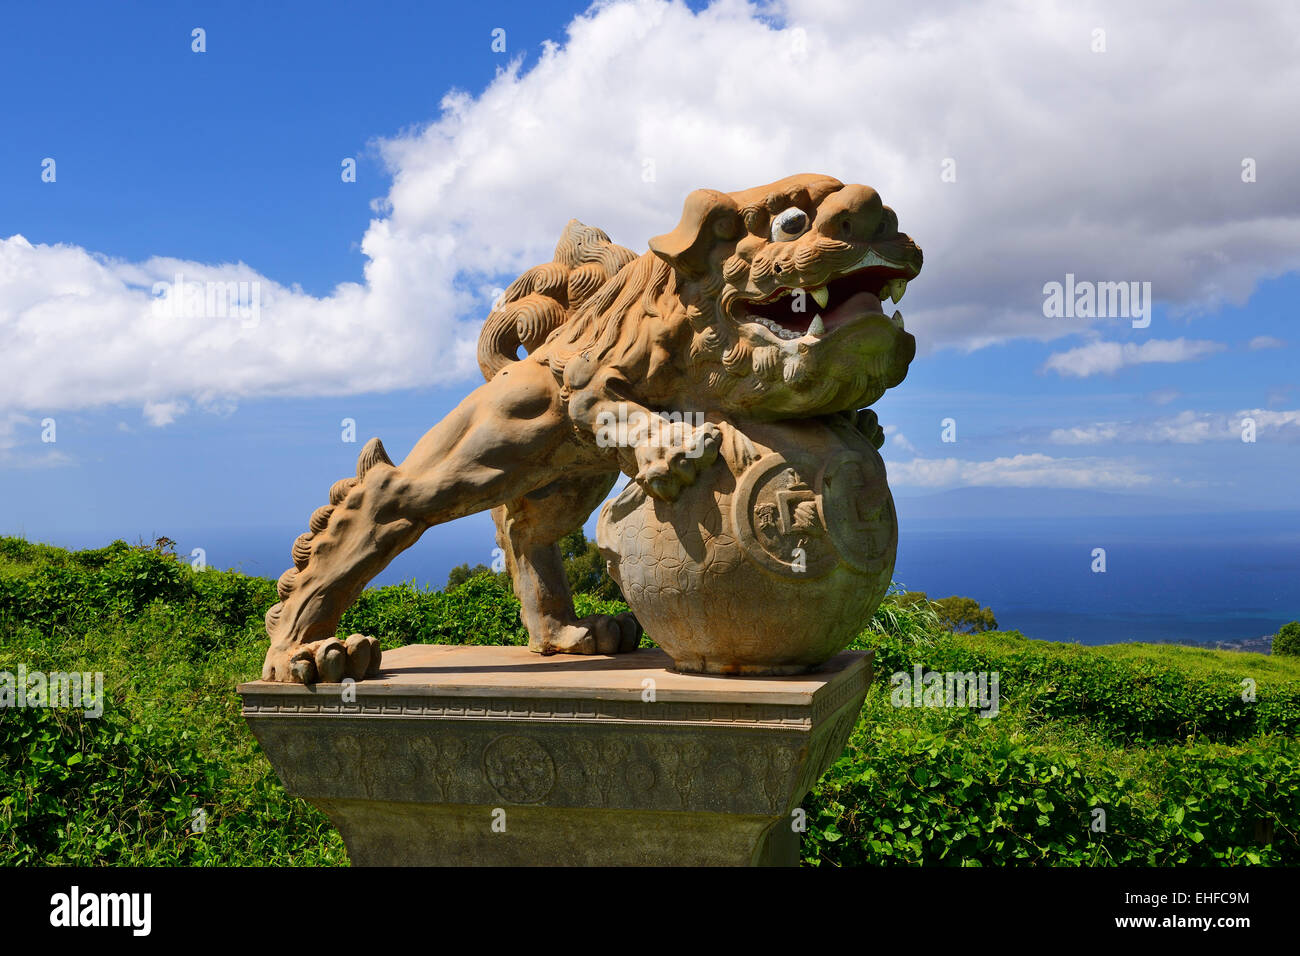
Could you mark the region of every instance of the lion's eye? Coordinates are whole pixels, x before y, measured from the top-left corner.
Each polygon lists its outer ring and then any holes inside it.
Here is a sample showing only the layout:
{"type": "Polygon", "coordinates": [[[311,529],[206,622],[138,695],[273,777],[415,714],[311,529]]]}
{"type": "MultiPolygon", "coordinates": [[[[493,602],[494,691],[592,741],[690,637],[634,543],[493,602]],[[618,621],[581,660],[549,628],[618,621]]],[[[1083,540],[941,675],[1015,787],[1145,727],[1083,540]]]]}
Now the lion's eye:
{"type": "Polygon", "coordinates": [[[796,238],[806,232],[809,226],[809,220],[807,214],[802,210],[796,207],[790,207],[779,214],[772,220],[771,231],[771,240],[775,242],[788,241],[796,238]]]}

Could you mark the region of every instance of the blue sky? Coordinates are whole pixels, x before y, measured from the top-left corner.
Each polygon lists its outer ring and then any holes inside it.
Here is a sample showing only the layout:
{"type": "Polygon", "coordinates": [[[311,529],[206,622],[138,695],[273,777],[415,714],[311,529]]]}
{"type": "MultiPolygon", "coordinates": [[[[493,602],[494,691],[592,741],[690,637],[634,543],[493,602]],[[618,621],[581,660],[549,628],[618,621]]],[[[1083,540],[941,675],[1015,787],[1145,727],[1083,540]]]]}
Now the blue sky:
{"type": "MultiPolygon", "coordinates": [[[[1024,495],[1081,490],[1294,511],[1300,420],[1294,304],[1300,291],[1300,166],[1292,117],[1299,113],[1295,14],[1262,6],[1249,18],[1209,12],[1193,20],[1164,5],[921,5],[903,22],[894,8],[791,2],[758,11],[741,3],[670,5],[642,0],[587,10],[582,4],[200,4],[178,11],[161,4],[5,8],[0,56],[24,92],[0,103],[0,448],[0,532],[75,544],[185,532],[192,540],[285,527],[291,536],[373,434],[399,457],[477,382],[467,348],[495,290],[548,252],[570,215],[599,226],[636,251],[675,223],[686,191],[699,185],[734,190],[806,170],[876,186],[926,253],[927,266],[901,306],[921,350],[906,382],[879,402],[892,485],[901,499],[982,486],[1024,495]],[[147,315],[149,283],[178,270],[265,282],[269,299],[257,328],[160,326],[147,315]],[[1042,286],[1072,273],[1082,280],[1152,282],[1152,322],[1044,317],[1042,286]],[[1240,441],[1241,418],[1258,419],[1257,441],[1240,441]],[[341,181],[340,162],[356,159],[357,182],[341,181]],[[357,444],[342,442],[343,419],[356,420],[357,444]],[[191,51],[193,28],[206,30],[206,52],[191,51]],[[56,181],[40,178],[45,157],[56,160],[56,181]],[[56,421],[56,442],[42,442],[45,419],[56,421]],[[946,418],[956,421],[956,442],[941,440],[946,418]],[[1242,181],[1244,158],[1258,167],[1254,182],[1242,181]],[[505,30],[505,52],[491,49],[496,28],[505,30]]],[[[435,532],[428,546],[454,560],[489,561],[491,523],[481,516],[435,532]]],[[[229,564],[241,559],[234,544],[217,549],[229,564]]]]}
{"type": "Polygon", "coordinates": [[[371,140],[436,116],[443,95],[453,87],[482,90],[504,59],[490,51],[490,32],[507,16],[509,48],[534,49],[545,38],[559,38],[576,5],[549,16],[532,5],[463,4],[447,17],[429,3],[387,3],[374,10],[351,4],[308,3],[263,5],[238,2],[188,5],[72,3],[58,17],[39,5],[5,8],[2,47],[10,74],[29,78],[31,95],[7,98],[2,110],[6,133],[0,168],[6,185],[0,204],[6,235],[19,231],[32,242],[71,242],[111,256],[137,260],[161,254],[205,262],[246,261],[270,278],[322,295],[344,279],[360,279],[363,261],[358,244],[370,218],[369,201],[387,191],[385,171],[367,147],[371,140]],[[51,189],[31,174],[33,152],[60,159],[58,189],[51,189]],[[341,189],[337,156],[359,159],[358,188],[341,189]],[[198,25],[207,31],[207,52],[194,54],[190,33],[198,25]]]}

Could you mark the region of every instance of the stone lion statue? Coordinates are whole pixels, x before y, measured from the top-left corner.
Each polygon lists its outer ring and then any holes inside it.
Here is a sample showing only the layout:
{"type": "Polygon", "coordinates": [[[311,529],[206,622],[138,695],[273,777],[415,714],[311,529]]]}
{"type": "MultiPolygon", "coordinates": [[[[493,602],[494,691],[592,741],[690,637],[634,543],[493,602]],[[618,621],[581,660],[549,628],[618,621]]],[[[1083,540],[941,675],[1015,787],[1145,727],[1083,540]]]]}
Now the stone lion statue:
{"type": "MultiPolygon", "coordinates": [[[[624,472],[650,499],[671,503],[713,466],[726,424],[835,417],[836,427],[856,428],[878,449],[883,437],[869,406],[904,379],[916,347],[899,314],[883,312],[921,270],[922,254],[874,189],[819,175],[800,175],[730,194],[703,188],[688,195],[677,228],[649,240],[649,251],[639,256],[575,219],[566,226],[551,262],[531,268],[512,283],[483,325],[477,357],[486,381],[425,434],[399,465],[375,438],[360,453],[356,475],[336,482],[292,547],[293,566],[277,581],[280,600],[265,616],[270,643],[262,679],[307,683],[373,676],[379,668],[379,643],[363,635],[335,637],[341,616],[372,578],[431,526],[490,508],[534,652],[607,655],[637,648],[642,630],[632,614],[576,616],[556,541],[585,522],[624,472]],[[610,429],[631,420],[663,427],[610,429]]],[[[811,504],[802,501],[795,520],[809,520],[811,504]]]]}

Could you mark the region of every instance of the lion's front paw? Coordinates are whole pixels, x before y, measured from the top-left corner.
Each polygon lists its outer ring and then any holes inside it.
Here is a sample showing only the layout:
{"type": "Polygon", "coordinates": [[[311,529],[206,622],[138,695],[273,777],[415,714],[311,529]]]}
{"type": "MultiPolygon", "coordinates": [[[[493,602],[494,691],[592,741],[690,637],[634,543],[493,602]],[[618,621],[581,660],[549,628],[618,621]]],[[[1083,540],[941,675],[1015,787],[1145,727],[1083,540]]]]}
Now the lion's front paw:
{"type": "Polygon", "coordinates": [[[542,640],[530,640],[529,649],[544,655],[563,653],[588,655],[626,653],[637,649],[640,641],[641,629],[633,614],[625,613],[617,615],[597,614],[582,618],[571,624],[560,625],[542,640]]]}
{"type": "Polygon", "coordinates": [[[268,654],[263,673],[263,679],[307,684],[340,682],[345,678],[359,680],[376,676],[379,672],[382,654],[378,640],[359,634],[352,634],[345,642],[333,637],[298,646],[294,651],[278,655],[274,649],[268,654]],[[272,660],[282,656],[283,660],[272,660]]]}
{"type": "Polygon", "coordinates": [[[697,427],[676,422],[662,427],[656,440],[640,445],[635,449],[638,469],[635,479],[651,496],[666,501],[674,501],[684,487],[694,484],[700,474],[716,460],[722,437],[720,429],[713,423],[705,423],[697,427]]]}

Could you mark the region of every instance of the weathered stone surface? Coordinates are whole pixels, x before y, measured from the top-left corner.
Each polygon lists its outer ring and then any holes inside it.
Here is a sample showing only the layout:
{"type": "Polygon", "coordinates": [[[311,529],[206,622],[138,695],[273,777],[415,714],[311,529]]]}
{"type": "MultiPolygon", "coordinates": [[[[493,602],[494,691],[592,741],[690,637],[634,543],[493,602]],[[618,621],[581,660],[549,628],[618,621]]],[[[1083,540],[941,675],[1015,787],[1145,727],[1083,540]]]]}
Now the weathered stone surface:
{"type": "Polygon", "coordinates": [[[884,437],[870,406],[905,378],[916,345],[899,312],[885,313],[922,269],[922,254],[872,187],[804,173],[731,194],[703,188],[687,195],[679,222],[639,255],[574,219],[564,228],[552,261],[535,266],[511,283],[484,322],[477,356],[486,381],[422,437],[405,459],[395,464],[376,438],[362,448],[354,476],[337,480],[290,549],[293,565],[276,582],[280,601],[269,610],[263,680],[311,684],[350,675],[369,678],[381,662],[373,641],[338,642],[334,634],[344,612],[373,577],[432,525],[491,510],[533,650],[543,654],[604,655],[635,650],[644,624],[684,670],[730,673],[787,673],[821,664],[869,620],[893,561],[894,518],[877,449],[884,437]],[[576,616],[557,542],[586,521],[622,472],[642,501],[605,526],[636,611],[654,619],[639,623],[632,614],[576,616]],[[711,560],[693,527],[735,539],[737,561],[711,560]],[[713,568],[700,576],[690,572],[700,556],[713,568]],[[732,624],[727,609],[739,607],[744,621],[732,624]],[[728,481],[736,485],[735,503],[726,503],[728,481]]]}
{"type": "Polygon", "coordinates": [[[751,423],[743,433],[724,423],[718,463],[669,504],[647,495],[635,482],[602,508],[596,541],[635,616],[682,671],[733,674],[795,674],[815,667],[843,648],[868,623],[891,583],[897,544],[897,522],[883,463],[872,441],[846,420],[751,423]]]}
{"type": "Polygon", "coordinates": [[[675,673],[661,651],[643,650],[615,657],[542,657],[514,647],[414,645],[386,654],[379,675],[362,683],[302,685],[260,681],[239,685],[245,716],[288,790],[325,810],[343,834],[351,859],[357,865],[696,865],[795,864],[799,837],[792,827],[792,811],[843,747],[861,707],[871,675],[867,652],[842,652],[817,672],[793,677],[714,677],[675,673]]]}

